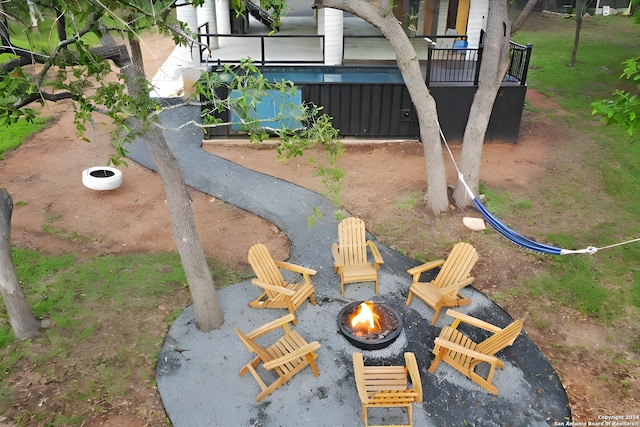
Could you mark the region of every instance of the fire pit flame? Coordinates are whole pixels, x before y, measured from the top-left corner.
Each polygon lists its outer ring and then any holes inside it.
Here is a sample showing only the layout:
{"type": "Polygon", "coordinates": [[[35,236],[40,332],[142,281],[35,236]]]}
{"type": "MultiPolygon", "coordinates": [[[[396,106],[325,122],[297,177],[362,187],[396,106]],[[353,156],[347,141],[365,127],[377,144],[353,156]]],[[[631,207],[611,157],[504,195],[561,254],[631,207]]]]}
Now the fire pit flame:
{"type": "Polygon", "coordinates": [[[381,329],[379,320],[379,316],[374,310],[374,304],[371,302],[362,302],[357,310],[350,319],[350,323],[354,333],[357,336],[380,333],[381,329]]]}
{"type": "Polygon", "coordinates": [[[402,320],[399,314],[386,304],[369,301],[353,302],[342,308],[339,314],[337,320],[339,331],[350,343],[359,348],[367,350],[376,350],[384,348],[390,345],[401,333],[403,326],[402,320]]]}

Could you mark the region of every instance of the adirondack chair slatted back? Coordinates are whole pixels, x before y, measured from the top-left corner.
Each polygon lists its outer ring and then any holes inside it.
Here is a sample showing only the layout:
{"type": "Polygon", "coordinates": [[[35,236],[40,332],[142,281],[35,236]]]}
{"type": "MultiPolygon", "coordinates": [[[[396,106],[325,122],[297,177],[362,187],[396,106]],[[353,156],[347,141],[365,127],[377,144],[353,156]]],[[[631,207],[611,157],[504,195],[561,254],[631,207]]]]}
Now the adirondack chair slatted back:
{"type": "Polygon", "coordinates": [[[437,276],[433,281],[433,285],[438,288],[443,288],[455,283],[463,280],[470,276],[471,271],[478,259],[477,251],[473,246],[465,242],[460,242],[455,245],[442,266],[437,276]]]}
{"type": "MultiPolygon", "coordinates": [[[[280,357],[294,351],[307,344],[298,333],[294,331],[291,331],[283,336],[278,342],[277,348],[271,350],[273,359],[280,357]]],[[[290,361],[277,367],[283,375],[295,370],[304,360],[303,358],[298,358],[290,361]]]]}
{"type": "Polygon", "coordinates": [[[361,265],[367,263],[367,249],[365,228],[365,224],[360,218],[350,217],[341,221],[338,226],[339,245],[344,265],[361,265]]]}
{"type": "Polygon", "coordinates": [[[398,391],[405,390],[407,385],[405,371],[404,367],[400,366],[377,367],[378,369],[368,369],[365,365],[364,370],[364,381],[368,399],[370,400],[377,393],[383,391],[387,392],[392,391],[398,391]]]}
{"type": "MultiPolygon", "coordinates": [[[[408,427],[413,426],[411,404],[422,402],[422,385],[418,366],[414,354],[407,352],[405,356],[406,366],[365,366],[362,353],[352,353],[356,386],[362,405],[362,413],[365,426],[369,426],[367,411],[367,407],[402,407],[406,408],[409,423],[401,425],[408,427]],[[413,385],[410,389],[409,382],[413,385]]],[[[401,427],[398,423],[393,425],[401,427]]]]}
{"type": "Polygon", "coordinates": [[[523,325],[522,320],[515,320],[514,322],[477,345],[475,350],[486,355],[493,355],[509,345],[512,345],[515,340],[520,333],[523,325]]]}
{"type": "Polygon", "coordinates": [[[240,377],[250,372],[261,389],[255,400],[259,402],[266,397],[307,366],[312,369],[314,376],[319,376],[319,372],[315,362],[317,355],[316,351],[321,347],[319,341],[308,343],[294,330],[288,325],[296,319],[292,313],[274,320],[246,334],[235,327],[235,332],[251,353],[258,354],[239,371],[240,377]],[[283,335],[267,348],[263,347],[255,341],[260,337],[270,338],[274,332],[282,328],[283,335]],[[278,378],[267,385],[267,377],[273,377],[273,375],[261,376],[264,370],[277,374],[278,378]]]}
{"type": "Polygon", "coordinates": [[[498,389],[492,382],[497,368],[503,368],[506,364],[495,355],[506,347],[512,345],[522,330],[523,324],[522,320],[516,320],[503,329],[482,320],[448,309],[447,314],[455,319],[451,326],[444,326],[436,340],[433,351],[435,357],[428,371],[434,373],[437,367],[443,361],[451,366],[489,392],[498,395],[498,389]],[[455,328],[462,322],[492,333],[488,338],[477,344],[455,328]],[[483,370],[479,372],[475,369],[480,363],[488,365],[488,371],[483,370]]]}
{"type": "MultiPolygon", "coordinates": [[[[446,325],[442,330],[441,337],[447,340],[455,343],[470,350],[476,350],[477,344],[454,328],[446,325]]],[[[462,366],[468,366],[475,359],[463,353],[453,351],[449,351],[449,355],[454,361],[462,366]]]]}
{"type": "MultiPolygon", "coordinates": [[[[282,286],[287,286],[279,269],[270,254],[267,248],[262,244],[256,244],[249,249],[248,260],[259,280],[273,285],[282,286]]],[[[277,296],[272,293],[267,291],[269,297],[274,298],[277,296]]]]}

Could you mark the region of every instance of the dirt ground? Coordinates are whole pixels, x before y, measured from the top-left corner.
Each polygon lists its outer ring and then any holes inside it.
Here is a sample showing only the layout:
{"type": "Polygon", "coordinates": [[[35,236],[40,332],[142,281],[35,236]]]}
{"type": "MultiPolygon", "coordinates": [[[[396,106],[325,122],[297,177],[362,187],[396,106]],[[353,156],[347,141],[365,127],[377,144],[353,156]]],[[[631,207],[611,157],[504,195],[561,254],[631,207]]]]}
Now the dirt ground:
{"type": "MultiPolygon", "coordinates": [[[[104,125],[99,125],[96,138],[90,143],[80,141],[76,136],[69,104],[46,106],[45,114],[57,118],[53,124],[0,162],[0,181],[19,206],[15,207],[12,223],[12,244],[49,253],[75,252],[80,256],[137,252],[175,251],[162,183],[156,174],[134,163],[123,169],[124,184],[115,191],[94,192],[81,184],[81,171],[87,167],[104,165],[112,151],[104,125]],[[47,225],[64,231],[57,233],[42,231],[47,225]]],[[[464,238],[479,246],[480,260],[474,271],[477,288],[491,295],[537,273],[541,267],[535,258],[508,245],[494,243],[466,230],[460,220],[465,213],[456,213],[436,224],[421,212],[421,202],[410,213],[397,205],[418,190],[423,193],[426,187],[424,158],[421,146],[414,141],[388,143],[349,144],[341,163],[346,172],[342,197],[345,209],[365,220],[369,229],[385,243],[433,258],[445,255],[453,241],[464,238]],[[433,227],[429,235],[430,242],[408,242],[406,237],[395,238],[393,223],[414,224],[417,235],[404,231],[403,236],[421,236],[424,228],[433,227]]],[[[565,308],[557,318],[563,329],[541,328],[534,322],[527,301],[510,301],[505,307],[513,317],[524,318],[527,332],[554,365],[567,389],[575,420],[597,420],[598,415],[639,414],[639,404],[605,388],[597,376],[610,369],[610,355],[590,349],[601,344],[611,331],[591,320],[565,308]]],[[[550,169],[565,129],[553,121],[551,113],[534,121],[524,117],[519,144],[495,144],[484,146],[481,178],[489,187],[520,192],[535,185],[538,178],[550,169]]],[[[288,238],[268,222],[207,195],[192,191],[193,206],[201,242],[207,255],[233,263],[245,263],[248,248],[257,242],[269,241],[276,258],[287,258],[288,238]]],[[[205,143],[205,149],[254,169],[287,179],[312,189],[322,190],[319,179],[313,176],[313,167],[305,158],[279,163],[273,149],[257,149],[244,145],[205,143]]],[[[156,391],[133,386],[126,405],[114,406],[110,412],[85,421],[85,426],[118,425],[123,426],[164,425],[163,409],[156,391]]],[[[526,98],[536,108],[563,114],[551,100],[530,90],[526,98]]],[[[168,48],[163,40],[155,51],[150,38],[147,44],[152,52],[168,48]]],[[[635,381],[632,385],[637,391],[639,372],[628,373],[635,381]]],[[[452,171],[450,182],[456,182],[452,171]]],[[[509,224],[515,229],[521,224],[509,224]]],[[[459,147],[453,147],[455,156],[459,147]]]]}

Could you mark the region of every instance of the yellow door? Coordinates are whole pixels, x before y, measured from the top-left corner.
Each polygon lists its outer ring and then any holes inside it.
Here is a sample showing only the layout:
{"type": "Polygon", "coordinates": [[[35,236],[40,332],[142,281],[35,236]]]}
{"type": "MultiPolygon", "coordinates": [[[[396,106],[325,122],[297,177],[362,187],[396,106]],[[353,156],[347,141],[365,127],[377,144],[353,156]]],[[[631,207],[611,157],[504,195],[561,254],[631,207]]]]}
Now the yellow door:
{"type": "Polygon", "coordinates": [[[458,3],[457,13],[456,20],[456,31],[460,34],[467,34],[467,25],[469,16],[470,4],[470,0],[459,0],[458,3]]]}

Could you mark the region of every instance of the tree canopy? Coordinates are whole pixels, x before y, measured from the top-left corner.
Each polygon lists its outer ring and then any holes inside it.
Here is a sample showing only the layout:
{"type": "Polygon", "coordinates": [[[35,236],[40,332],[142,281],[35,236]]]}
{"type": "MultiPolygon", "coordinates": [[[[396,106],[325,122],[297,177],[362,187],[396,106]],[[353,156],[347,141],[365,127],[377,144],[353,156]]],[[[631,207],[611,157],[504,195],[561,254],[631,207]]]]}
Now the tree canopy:
{"type": "MultiPolygon", "coordinates": [[[[189,196],[181,171],[164,137],[159,117],[164,108],[174,108],[150,96],[151,85],[144,74],[138,36],[145,31],[158,31],[172,36],[177,44],[196,43],[196,38],[172,11],[176,4],[174,0],[145,1],[141,0],[84,0],[69,2],[62,0],[43,0],[34,3],[42,14],[42,20],[33,20],[27,2],[3,3],[0,54],[0,125],[10,125],[22,117],[31,120],[39,113],[31,104],[67,100],[73,101],[78,136],[86,140],[95,113],[105,114],[112,119],[112,141],[117,153],[110,160],[117,165],[126,154],[126,143],[136,138],[141,139],[164,184],[175,239],[193,299],[197,327],[204,332],[220,327],[224,321],[212,278],[197,233],[189,196]]],[[[302,108],[300,120],[307,126],[299,133],[278,132],[285,142],[281,149],[285,156],[296,156],[309,145],[334,140],[335,130],[315,106],[302,108]]],[[[287,91],[293,88],[285,82],[271,85],[253,76],[252,72],[237,74],[236,88],[252,90],[253,96],[239,100],[258,102],[266,89],[287,91]]],[[[7,305],[21,306],[14,318],[33,318],[22,294],[19,302],[4,300],[7,305]]],[[[15,277],[0,282],[3,295],[20,290],[19,281],[15,277]]],[[[15,332],[18,337],[27,338],[37,333],[37,322],[21,322],[30,324],[29,330],[15,332]]],[[[0,254],[0,260],[9,268],[12,264],[8,243],[0,254]]],[[[229,99],[211,99],[215,108],[230,107],[229,99]]],[[[202,4],[204,0],[196,0],[176,7],[194,7],[202,4]]],[[[325,170],[330,177],[335,177],[338,170],[331,165],[325,170]]],[[[339,145],[328,145],[329,151],[337,155],[340,151],[339,145]]],[[[255,125],[246,113],[242,118],[246,125],[255,125]]],[[[258,138],[264,138],[266,134],[255,131],[258,138]]],[[[9,221],[4,224],[8,236],[9,221]]],[[[236,110],[244,107],[236,102],[236,110]]],[[[244,105],[245,113],[251,105],[244,105]]],[[[11,206],[6,202],[7,213],[11,206]]]]}

